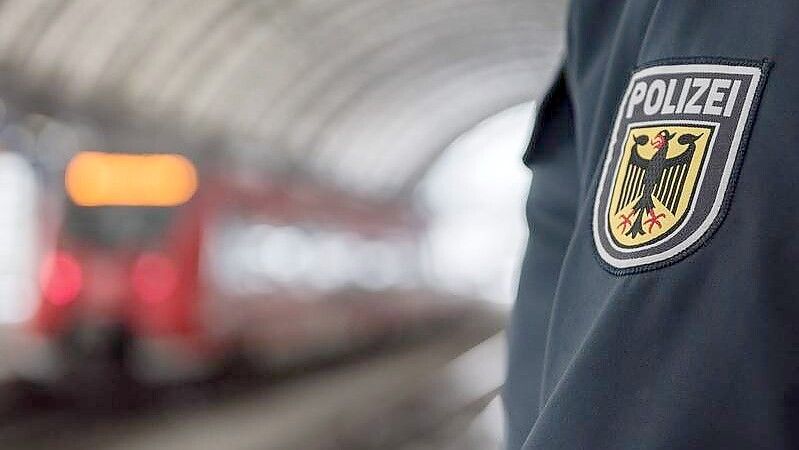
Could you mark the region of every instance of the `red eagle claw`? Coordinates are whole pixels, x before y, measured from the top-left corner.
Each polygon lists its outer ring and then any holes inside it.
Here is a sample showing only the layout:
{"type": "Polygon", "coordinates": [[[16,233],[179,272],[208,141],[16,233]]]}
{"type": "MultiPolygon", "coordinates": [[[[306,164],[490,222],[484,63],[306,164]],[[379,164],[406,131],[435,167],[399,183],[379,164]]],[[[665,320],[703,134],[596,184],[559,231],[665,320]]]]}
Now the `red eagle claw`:
{"type": "Polygon", "coordinates": [[[618,228],[622,228],[622,232],[626,231],[627,226],[631,226],[632,224],[631,218],[635,212],[635,210],[628,215],[621,214],[621,221],[617,227],[618,230],[618,228]]]}
{"type": "Polygon", "coordinates": [[[653,226],[657,225],[659,229],[663,227],[660,221],[661,218],[665,218],[665,214],[661,213],[656,215],[654,208],[648,210],[649,218],[643,223],[648,226],[648,233],[651,233],[653,226]]]}

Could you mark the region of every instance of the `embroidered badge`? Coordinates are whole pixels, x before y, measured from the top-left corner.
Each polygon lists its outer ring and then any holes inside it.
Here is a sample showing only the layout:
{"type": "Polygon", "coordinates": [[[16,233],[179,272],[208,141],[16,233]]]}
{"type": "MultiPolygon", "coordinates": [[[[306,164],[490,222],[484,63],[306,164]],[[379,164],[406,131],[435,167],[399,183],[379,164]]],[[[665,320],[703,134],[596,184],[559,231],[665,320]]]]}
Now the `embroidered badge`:
{"type": "Polygon", "coordinates": [[[768,63],[733,60],[695,60],[684,62],[671,60],[658,65],[644,67],[633,74],[617,114],[596,195],[593,214],[593,236],[599,256],[614,272],[621,273],[651,269],[673,262],[691,252],[713,233],[725,215],[765,77],[768,63]]]}

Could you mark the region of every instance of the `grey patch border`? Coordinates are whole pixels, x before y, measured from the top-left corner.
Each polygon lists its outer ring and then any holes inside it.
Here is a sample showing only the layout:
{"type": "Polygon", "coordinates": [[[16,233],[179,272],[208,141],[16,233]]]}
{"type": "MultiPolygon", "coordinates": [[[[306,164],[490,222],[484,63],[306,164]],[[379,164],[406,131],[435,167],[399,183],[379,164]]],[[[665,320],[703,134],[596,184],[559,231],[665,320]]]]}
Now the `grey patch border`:
{"type": "MultiPolygon", "coordinates": [[[[749,60],[707,57],[696,57],[655,61],[637,68],[631,75],[624,95],[618,107],[615,121],[608,144],[602,171],[596,187],[591,223],[595,250],[606,269],[617,275],[653,270],[673,263],[683,258],[697,249],[707,240],[718,227],[726,214],[734,188],[734,179],[738,174],[749,132],[755,116],[753,109],[759,102],[771,64],[769,60],[749,60]],[[599,193],[607,178],[613,149],[617,142],[616,138],[622,118],[623,110],[636,80],[646,76],[694,72],[705,73],[725,73],[743,75],[751,75],[752,79],[734,132],[730,149],[711,210],[703,222],[690,236],[674,246],[657,253],[640,257],[623,259],[613,257],[605,249],[599,236],[599,193]]],[[[694,203],[686,214],[693,214],[694,203]]]]}

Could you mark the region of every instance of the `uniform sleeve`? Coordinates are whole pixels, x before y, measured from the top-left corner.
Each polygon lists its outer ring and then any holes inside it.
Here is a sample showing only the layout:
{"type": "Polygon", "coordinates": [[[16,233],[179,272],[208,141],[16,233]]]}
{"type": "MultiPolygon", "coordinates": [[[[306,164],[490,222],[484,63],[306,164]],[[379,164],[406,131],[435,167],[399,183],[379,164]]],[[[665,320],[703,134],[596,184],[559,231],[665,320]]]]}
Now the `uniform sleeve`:
{"type": "Polygon", "coordinates": [[[524,162],[531,168],[533,175],[527,207],[527,217],[530,235],[522,271],[519,292],[509,328],[510,357],[507,380],[503,394],[507,415],[507,449],[514,450],[521,448],[538,414],[541,376],[549,317],[560,267],[574,227],[578,188],[571,108],[561,75],[550,90],[538,113],[531,140],[524,157],[524,162]]]}
{"type": "MultiPolygon", "coordinates": [[[[799,107],[799,40],[794,39],[799,3],[772,0],[715,2],[659,1],[600,2],[584,0],[572,3],[580,6],[567,66],[580,160],[593,172],[579,206],[578,221],[562,265],[549,321],[543,385],[545,400],[524,448],[532,450],[605,449],[799,449],[798,397],[799,393],[799,220],[796,207],[799,196],[799,107]],[[694,185],[676,183],[685,209],[675,212],[671,232],[667,223],[658,224],[659,214],[668,215],[667,204],[640,207],[635,197],[658,199],[677,175],[654,178],[679,151],[695,151],[691,145],[699,135],[709,136],[703,157],[694,159],[694,185]],[[622,162],[636,144],[636,137],[647,136],[648,166],[636,175],[622,162]],[[622,220],[634,211],[648,221],[643,237],[622,220]],[[624,191],[634,175],[639,191],[624,191]],[[656,137],[675,135],[668,148],[656,137]]],[[[548,261],[540,258],[535,235],[542,227],[547,200],[531,196],[533,238],[512,339],[512,369],[527,363],[536,325],[526,317],[539,311],[541,276],[548,261]]],[[[525,393],[519,386],[540,378],[511,373],[508,395],[525,393]]],[[[521,423],[513,415],[520,399],[509,399],[512,423],[521,423]]],[[[542,166],[554,161],[540,155],[542,166]]],[[[537,148],[532,160],[534,171],[538,161],[537,148]]],[[[548,192],[540,184],[532,192],[548,192]]]]}

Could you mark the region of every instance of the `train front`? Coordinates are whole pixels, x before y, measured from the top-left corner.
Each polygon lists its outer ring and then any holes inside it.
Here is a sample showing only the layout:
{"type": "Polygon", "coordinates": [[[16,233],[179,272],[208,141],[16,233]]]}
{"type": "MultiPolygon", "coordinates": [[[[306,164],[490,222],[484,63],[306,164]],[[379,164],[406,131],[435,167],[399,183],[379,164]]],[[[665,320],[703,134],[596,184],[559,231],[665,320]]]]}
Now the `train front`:
{"type": "Polygon", "coordinates": [[[40,279],[40,302],[29,331],[38,343],[40,357],[33,377],[52,382],[92,379],[107,380],[114,377],[147,378],[155,374],[143,372],[168,366],[164,373],[185,375],[198,370],[202,345],[197,339],[199,325],[196,313],[199,231],[194,197],[197,189],[197,173],[191,162],[182,156],[169,154],[133,154],[81,152],[72,159],[65,172],[66,200],[49,249],[42,257],[40,279]]]}

